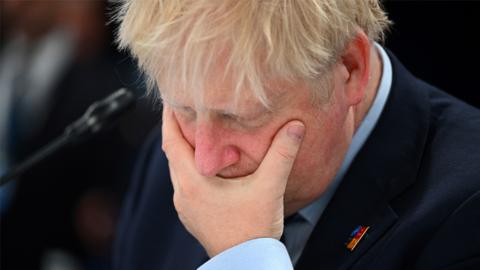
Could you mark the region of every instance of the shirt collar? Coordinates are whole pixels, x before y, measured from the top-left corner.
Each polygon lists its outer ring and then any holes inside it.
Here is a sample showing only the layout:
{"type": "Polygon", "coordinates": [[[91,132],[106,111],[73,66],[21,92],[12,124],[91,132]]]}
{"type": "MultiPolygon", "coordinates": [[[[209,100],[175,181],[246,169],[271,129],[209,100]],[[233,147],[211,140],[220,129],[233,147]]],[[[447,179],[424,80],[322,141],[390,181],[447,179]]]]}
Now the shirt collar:
{"type": "Polygon", "coordinates": [[[382,75],[378,90],[374,101],[366,116],[352,138],[352,141],[346,154],[343,162],[333,181],[319,199],[310,204],[299,211],[299,215],[306,219],[309,224],[313,226],[317,223],[342,180],[353,160],[373,130],[382,112],[391,89],[392,81],[392,67],[390,59],[384,49],[376,42],[375,46],[380,55],[382,63],[382,75]]]}

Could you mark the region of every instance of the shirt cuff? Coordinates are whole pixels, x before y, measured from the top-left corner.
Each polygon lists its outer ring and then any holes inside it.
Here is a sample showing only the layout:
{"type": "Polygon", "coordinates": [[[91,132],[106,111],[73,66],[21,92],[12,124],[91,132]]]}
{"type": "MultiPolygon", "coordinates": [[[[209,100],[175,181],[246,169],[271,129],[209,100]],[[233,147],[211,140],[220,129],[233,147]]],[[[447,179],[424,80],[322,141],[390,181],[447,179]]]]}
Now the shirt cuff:
{"type": "Polygon", "coordinates": [[[290,258],[285,246],[278,240],[271,238],[257,238],[259,239],[250,240],[235,246],[224,251],[213,257],[201,266],[198,270],[238,270],[243,270],[247,269],[258,270],[269,270],[273,269],[280,270],[292,270],[293,268],[290,258]]]}

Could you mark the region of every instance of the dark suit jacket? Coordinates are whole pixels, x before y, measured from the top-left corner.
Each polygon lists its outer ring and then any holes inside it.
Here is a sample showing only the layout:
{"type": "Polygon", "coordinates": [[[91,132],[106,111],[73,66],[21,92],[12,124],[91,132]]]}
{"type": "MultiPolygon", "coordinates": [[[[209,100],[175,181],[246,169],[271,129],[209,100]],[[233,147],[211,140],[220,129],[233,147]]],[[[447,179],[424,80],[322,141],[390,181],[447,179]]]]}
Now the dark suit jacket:
{"type": "MultiPolygon", "coordinates": [[[[375,129],[357,156],[329,205],[315,228],[295,269],[480,269],[480,112],[425,83],[415,78],[391,55],[394,75],[392,89],[384,111],[375,129]],[[371,226],[368,234],[352,253],[345,246],[351,232],[358,225],[371,226]]],[[[140,159],[129,196],[126,202],[117,241],[115,263],[117,269],[194,269],[208,258],[196,240],[187,233],[178,219],[172,203],[172,190],[168,173],[167,161],[161,149],[161,139],[158,130],[147,145],[140,159]]]]}

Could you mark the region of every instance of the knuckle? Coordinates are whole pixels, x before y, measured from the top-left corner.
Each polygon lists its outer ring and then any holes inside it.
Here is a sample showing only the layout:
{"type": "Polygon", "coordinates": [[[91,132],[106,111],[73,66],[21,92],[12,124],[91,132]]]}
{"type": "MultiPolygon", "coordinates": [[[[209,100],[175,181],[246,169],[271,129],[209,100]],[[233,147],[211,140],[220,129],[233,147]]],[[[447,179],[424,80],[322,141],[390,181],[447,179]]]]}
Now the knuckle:
{"type": "Polygon", "coordinates": [[[179,192],[174,192],[173,199],[173,203],[175,208],[178,213],[181,213],[183,209],[182,206],[182,201],[178,193],[179,192]]]}
{"type": "Polygon", "coordinates": [[[166,153],[168,153],[173,150],[174,147],[177,142],[177,140],[173,139],[163,139],[162,144],[162,150],[166,153]]]}
{"type": "Polygon", "coordinates": [[[193,185],[182,185],[180,189],[175,191],[174,190],[173,199],[173,204],[176,211],[179,215],[185,214],[185,210],[186,212],[189,208],[189,207],[193,206],[197,204],[200,196],[197,187],[193,185]]]}
{"type": "Polygon", "coordinates": [[[191,183],[188,179],[183,179],[188,181],[178,181],[178,190],[176,190],[174,195],[174,199],[184,201],[195,201],[200,195],[200,188],[196,185],[191,183]]]}
{"type": "Polygon", "coordinates": [[[162,142],[162,149],[164,152],[168,152],[169,148],[171,144],[171,141],[164,139],[162,142]]]}

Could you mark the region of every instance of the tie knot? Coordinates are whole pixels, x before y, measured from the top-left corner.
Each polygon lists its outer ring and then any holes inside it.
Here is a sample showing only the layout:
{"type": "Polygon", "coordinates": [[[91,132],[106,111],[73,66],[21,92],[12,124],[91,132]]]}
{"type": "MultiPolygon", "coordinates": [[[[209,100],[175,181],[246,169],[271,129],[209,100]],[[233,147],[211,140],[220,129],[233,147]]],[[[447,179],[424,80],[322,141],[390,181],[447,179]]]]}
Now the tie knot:
{"type": "Polygon", "coordinates": [[[303,221],[304,219],[299,213],[295,213],[295,214],[289,216],[284,219],[284,225],[286,226],[290,224],[297,223],[295,222],[303,221]]]}

